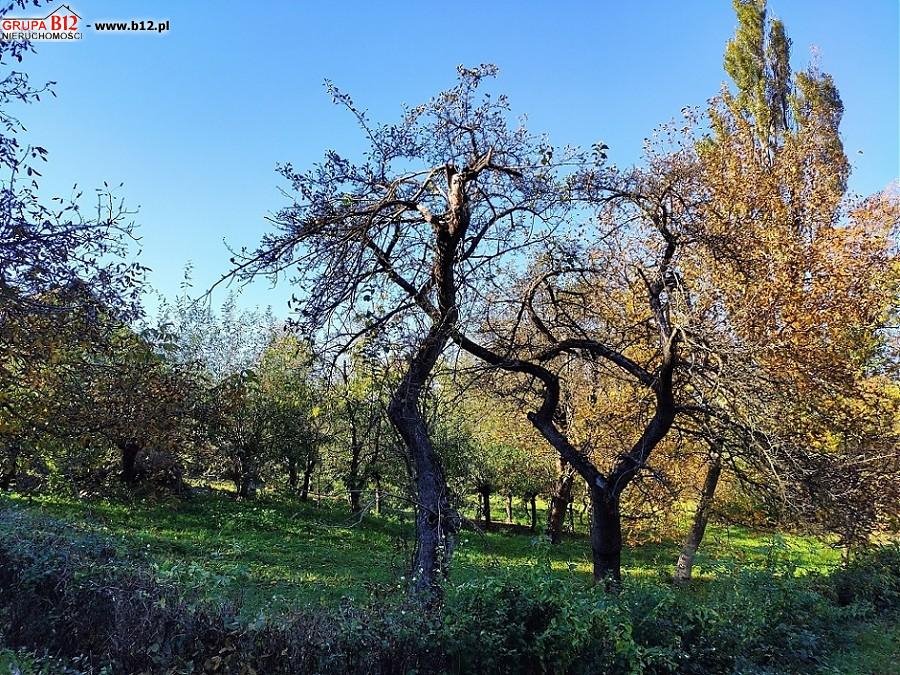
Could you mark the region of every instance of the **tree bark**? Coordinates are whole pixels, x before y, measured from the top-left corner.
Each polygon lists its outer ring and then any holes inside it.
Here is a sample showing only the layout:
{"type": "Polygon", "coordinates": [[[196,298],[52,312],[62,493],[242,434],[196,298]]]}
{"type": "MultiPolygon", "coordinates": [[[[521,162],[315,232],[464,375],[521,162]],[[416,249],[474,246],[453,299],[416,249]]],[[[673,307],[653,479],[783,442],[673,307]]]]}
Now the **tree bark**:
{"type": "Polygon", "coordinates": [[[252,499],[255,495],[254,484],[252,478],[246,475],[242,475],[237,482],[237,491],[239,499],[252,499]]]}
{"type": "Polygon", "coordinates": [[[561,540],[567,507],[572,500],[572,491],[575,472],[567,461],[560,456],[557,460],[558,476],[551,499],[547,525],[547,534],[552,545],[559,544],[561,540]]]}
{"type": "Polygon", "coordinates": [[[311,483],[316,463],[315,459],[311,455],[307,460],[304,468],[302,486],[301,484],[300,498],[304,501],[308,501],[311,483]]]}
{"type": "Polygon", "coordinates": [[[296,458],[288,458],[288,479],[289,489],[292,494],[296,494],[299,482],[299,476],[296,458]]]}
{"type": "Polygon", "coordinates": [[[482,489],[479,493],[481,500],[481,508],[482,518],[486,529],[490,529],[492,525],[491,508],[491,502],[490,498],[491,494],[490,490],[482,489]]]}
{"type": "Polygon", "coordinates": [[[530,519],[531,523],[530,528],[532,532],[537,532],[538,526],[537,508],[536,499],[536,495],[532,495],[529,497],[530,515],[530,519]]]}
{"type": "Polygon", "coordinates": [[[458,517],[450,503],[443,467],[429,437],[427,425],[419,406],[422,390],[449,338],[445,325],[435,323],[411,360],[409,368],[391,399],[388,410],[389,418],[404,441],[413,467],[416,492],[416,549],[413,556],[411,593],[429,605],[439,602],[441,595],[440,581],[446,577],[459,526],[458,517]]]}
{"type": "Polygon", "coordinates": [[[621,560],[622,542],[621,519],[618,496],[612,494],[607,490],[594,485],[590,490],[591,504],[591,519],[590,536],[593,566],[594,582],[603,583],[608,590],[618,585],[621,579],[621,560]]]}
{"type": "Polygon", "coordinates": [[[691,527],[685,539],[682,550],[676,564],[674,577],[675,583],[686,583],[691,579],[692,569],[697,551],[704,536],[719,479],[721,474],[721,459],[717,455],[709,463],[704,483],[691,527]]]}
{"type": "Polygon", "coordinates": [[[137,468],[137,457],[141,447],[135,442],[130,440],[128,441],[119,441],[118,446],[121,453],[122,467],[122,480],[127,484],[132,486],[138,483],[139,479],[137,468]]]}
{"type": "Polygon", "coordinates": [[[359,474],[359,456],[360,450],[354,450],[351,459],[350,469],[347,477],[348,501],[352,515],[359,515],[362,511],[361,497],[362,495],[362,481],[359,474]]]}
{"type": "Polygon", "coordinates": [[[512,494],[506,494],[506,524],[513,524],[513,498],[512,494]]]}
{"type": "Polygon", "coordinates": [[[7,447],[7,455],[8,459],[6,468],[0,476],[0,491],[7,491],[16,478],[18,470],[18,458],[20,451],[20,445],[13,443],[7,447]]]}
{"type": "Polygon", "coordinates": [[[374,510],[376,515],[382,515],[382,498],[381,481],[380,476],[376,476],[375,479],[374,504],[374,510]]]}
{"type": "Polygon", "coordinates": [[[238,499],[253,499],[256,494],[258,475],[255,461],[251,458],[256,456],[255,449],[245,449],[237,459],[237,463],[235,477],[235,483],[238,499]]]}
{"type": "MultiPolygon", "coordinates": [[[[345,403],[350,425],[350,461],[345,481],[348,492],[348,502],[351,512],[355,516],[360,514],[362,510],[361,499],[362,487],[361,483],[360,470],[362,450],[360,439],[357,430],[353,404],[348,396],[345,403]]],[[[344,376],[346,382],[348,377],[345,371],[344,376]]]]}

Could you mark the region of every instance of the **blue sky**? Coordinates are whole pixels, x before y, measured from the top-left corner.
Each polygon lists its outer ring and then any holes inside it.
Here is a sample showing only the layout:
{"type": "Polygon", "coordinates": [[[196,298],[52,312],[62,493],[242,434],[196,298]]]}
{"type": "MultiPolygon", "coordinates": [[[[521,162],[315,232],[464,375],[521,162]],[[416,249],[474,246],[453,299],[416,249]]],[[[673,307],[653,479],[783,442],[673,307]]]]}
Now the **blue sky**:
{"type": "MultiPolygon", "coordinates": [[[[98,20],[169,19],[168,35],[87,33],[78,44],[41,43],[24,67],[38,80],[56,79],[58,97],[21,111],[31,141],[51,150],[43,189],[65,195],[75,181],[85,188],[124,181],[125,200],[139,208],[143,262],[152,268],[151,285],[170,297],[177,293],[185,263],[193,261],[196,286],[205,287],[227,268],[228,254],[222,239],[236,246],[254,244],[266,227],[264,216],[284,204],[274,166],[283,160],[301,168],[317,160],[328,147],[350,154],[361,146],[351,119],[331,104],[321,84],[326,76],[348,92],[377,120],[392,121],[402,102],[418,103],[453,82],[457,64],[496,63],[502,71],[496,89],[509,95],[515,114],[527,113],[532,131],[548,131],[555,144],[606,142],[612,161],[622,165],[637,160],[642,142],[655,126],[678,115],[684,105],[702,105],[725,80],[720,57],[736,23],[728,0],[456,3],[408,2],[242,2],[73,0],[70,4],[88,24],[98,20]]],[[[898,74],[898,0],[770,0],[770,12],[784,20],[793,41],[794,68],[805,66],[814,44],[824,70],[833,73],[845,104],[844,141],[855,170],[850,189],[863,193],[880,189],[898,177],[898,74]]],[[[270,289],[263,283],[246,290],[241,304],[270,305],[283,315],[290,288],[270,289]]]]}

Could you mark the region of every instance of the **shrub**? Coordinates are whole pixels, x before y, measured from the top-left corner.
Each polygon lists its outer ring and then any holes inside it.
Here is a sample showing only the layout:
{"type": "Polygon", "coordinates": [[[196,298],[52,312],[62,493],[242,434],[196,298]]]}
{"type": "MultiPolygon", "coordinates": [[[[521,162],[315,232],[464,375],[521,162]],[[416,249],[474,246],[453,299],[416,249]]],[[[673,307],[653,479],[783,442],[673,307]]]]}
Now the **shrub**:
{"type": "Polygon", "coordinates": [[[896,610],[900,585],[900,548],[888,547],[862,557],[830,577],[795,578],[788,570],[733,570],[704,585],[680,588],[649,581],[628,580],[615,596],[554,574],[546,555],[523,569],[499,571],[478,581],[447,587],[447,602],[440,613],[421,612],[401,595],[374,598],[360,607],[347,600],[332,610],[308,609],[277,617],[241,617],[240,606],[204,599],[203,574],[185,587],[177,570],[161,571],[139,555],[118,550],[110,541],[16,509],[0,512],[0,656],[24,673],[242,673],[441,673],[446,672],[551,673],[734,673],[813,672],[820,664],[821,655],[840,640],[839,627],[848,618],[871,617],[875,611],[896,610]]]}
{"type": "Polygon", "coordinates": [[[842,607],[857,603],[865,603],[875,609],[894,611],[900,609],[900,542],[861,552],[844,567],[831,575],[831,584],[836,600],[842,607]]]}

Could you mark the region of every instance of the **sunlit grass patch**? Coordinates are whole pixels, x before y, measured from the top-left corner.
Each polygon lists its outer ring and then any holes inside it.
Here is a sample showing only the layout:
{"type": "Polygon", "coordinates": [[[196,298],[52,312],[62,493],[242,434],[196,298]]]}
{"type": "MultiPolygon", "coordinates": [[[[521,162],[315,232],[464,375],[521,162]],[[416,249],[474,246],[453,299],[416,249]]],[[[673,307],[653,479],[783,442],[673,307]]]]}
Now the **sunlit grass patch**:
{"type": "MultiPolygon", "coordinates": [[[[189,499],[129,504],[81,500],[57,496],[39,496],[28,502],[13,495],[4,500],[66,520],[74,529],[109,536],[124,550],[139,551],[150,558],[161,573],[186,586],[203,590],[203,596],[238,598],[250,612],[262,606],[333,603],[344,597],[365,598],[375,586],[390,593],[405,568],[414,547],[412,515],[401,511],[380,517],[369,514],[360,520],[350,516],[343,504],[303,502],[266,495],[254,502],[237,502],[225,493],[200,494],[189,499]]],[[[527,567],[540,556],[548,556],[553,572],[585,584],[591,583],[592,564],[586,535],[568,535],[559,546],[549,547],[536,534],[464,530],[460,537],[451,574],[454,582],[476,580],[497,571],[527,567]]],[[[797,573],[826,570],[839,561],[839,553],[817,538],[796,535],[755,533],[740,527],[712,525],[697,557],[697,578],[704,579],[736,567],[778,564],[797,573]]],[[[666,578],[680,549],[676,540],[627,548],[623,562],[625,575],[637,578],[666,578]]]]}

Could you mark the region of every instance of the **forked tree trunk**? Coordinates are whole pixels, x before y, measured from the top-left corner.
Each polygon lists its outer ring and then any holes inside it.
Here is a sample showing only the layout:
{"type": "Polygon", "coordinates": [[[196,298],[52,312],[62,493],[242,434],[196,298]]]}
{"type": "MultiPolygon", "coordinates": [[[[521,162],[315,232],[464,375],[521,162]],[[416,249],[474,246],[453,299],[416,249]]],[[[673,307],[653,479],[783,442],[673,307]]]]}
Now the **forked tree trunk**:
{"type": "MultiPolygon", "coordinates": [[[[554,354],[561,355],[567,349],[579,349],[590,353],[592,358],[606,359],[630,374],[656,395],[656,410],[638,440],[628,452],[621,454],[608,474],[601,472],[593,462],[590,455],[574,445],[567,437],[565,413],[561,406],[560,377],[537,361],[525,361],[492,351],[460,334],[454,334],[454,341],[465,351],[504,371],[522,373],[538,379],[543,386],[543,399],[538,409],[527,413],[527,418],[567,463],[572,465],[586,482],[590,493],[592,513],[591,534],[595,579],[615,586],[621,575],[621,558],[622,540],[619,501],[622,492],[640,471],[644,469],[653,450],[671,429],[677,411],[674,395],[674,375],[680,331],[670,323],[667,295],[672,277],[671,268],[678,241],[668,228],[667,210],[662,208],[663,213],[650,216],[666,242],[660,257],[656,278],[647,284],[649,305],[659,333],[660,363],[652,372],[606,345],[588,338],[560,341],[556,350],[544,353],[544,361],[554,354]]],[[[561,499],[560,481],[550,507],[548,532],[552,540],[558,540],[568,500],[561,499]]]]}
{"type": "Polygon", "coordinates": [[[609,589],[619,584],[621,577],[621,562],[622,542],[621,519],[618,496],[610,494],[608,490],[593,486],[590,491],[591,513],[590,539],[591,543],[594,580],[609,589]]]}
{"type": "Polygon", "coordinates": [[[691,579],[692,569],[697,551],[703,539],[721,472],[721,459],[717,456],[710,461],[698,504],[694,515],[691,527],[685,539],[682,550],[676,564],[674,577],[675,583],[686,583],[691,579]]]}
{"type": "Polygon", "coordinates": [[[572,500],[572,491],[575,471],[564,459],[558,458],[557,463],[558,474],[550,504],[547,527],[547,534],[552,544],[557,544],[561,541],[567,508],[572,500]]]}
{"type": "Polygon", "coordinates": [[[308,457],[304,468],[302,485],[301,486],[300,497],[303,501],[307,501],[309,497],[309,493],[312,479],[316,464],[315,460],[312,456],[308,457]]]}

